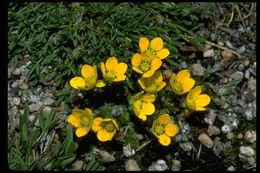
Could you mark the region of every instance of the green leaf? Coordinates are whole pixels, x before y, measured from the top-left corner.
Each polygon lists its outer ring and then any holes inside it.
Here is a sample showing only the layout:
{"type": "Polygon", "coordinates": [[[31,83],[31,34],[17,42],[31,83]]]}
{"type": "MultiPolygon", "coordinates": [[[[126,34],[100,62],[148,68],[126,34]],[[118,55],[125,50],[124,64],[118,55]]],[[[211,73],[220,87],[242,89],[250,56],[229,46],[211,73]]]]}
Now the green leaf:
{"type": "Polygon", "coordinates": [[[72,153],[74,154],[68,154],[64,156],[59,157],[58,160],[62,161],[60,162],[60,166],[62,166],[62,167],[67,165],[71,163],[71,162],[75,160],[76,156],[76,154],[72,153]]]}
{"type": "Polygon", "coordinates": [[[40,112],[39,115],[39,124],[41,129],[44,130],[45,123],[45,119],[42,112],[40,112]]]}

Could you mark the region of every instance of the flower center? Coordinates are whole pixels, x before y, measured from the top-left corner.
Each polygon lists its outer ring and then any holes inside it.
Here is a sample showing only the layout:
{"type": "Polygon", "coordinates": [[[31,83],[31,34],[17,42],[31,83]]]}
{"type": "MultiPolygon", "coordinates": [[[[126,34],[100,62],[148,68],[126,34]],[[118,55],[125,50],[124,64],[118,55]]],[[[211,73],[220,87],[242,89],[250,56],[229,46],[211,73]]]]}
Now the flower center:
{"type": "Polygon", "coordinates": [[[106,131],[111,132],[115,129],[115,127],[113,123],[112,122],[108,122],[105,126],[106,127],[104,127],[106,131]]]}
{"type": "Polygon", "coordinates": [[[148,61],[143,61],[142,63],[141,61],[140,67],[143,72],[145,72],[149,70],[150,68],[150,62],[148,61]]]}
{"type": "Polygon", "coordinates": [[[156,56],[156,52],[153,50],[149,48],[145,53],[147,55],[151,57],[155,57],[156,56]]]}
{"type": "Polygon", "coordinates": [[[89,126],[89,122],[90,122],[88,117],[82,117],[81,120],[81,125],[84,127],[88,127],[89,126]]]}
{"type": "Polygon", "coordinates": [[[163,125],[159,125],[155,127],[155,132],[157,135],[161,135],[165,133],[165,127],[163,125]]]}

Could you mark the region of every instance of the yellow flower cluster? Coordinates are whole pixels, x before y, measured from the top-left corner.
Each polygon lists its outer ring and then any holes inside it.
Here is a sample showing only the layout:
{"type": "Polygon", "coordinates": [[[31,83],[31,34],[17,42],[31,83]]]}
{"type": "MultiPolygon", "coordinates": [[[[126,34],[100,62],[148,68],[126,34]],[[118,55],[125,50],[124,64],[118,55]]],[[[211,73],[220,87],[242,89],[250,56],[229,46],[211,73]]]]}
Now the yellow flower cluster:
{"type": "Polygon", "coordinates": [[[174,72],[172,75],[170,79],[170,85],[174,93],[179,94],[177,95],[182,95],[188,92],[185,102],[187,107],[192,110],[201,111],[207,110],[204,107],[208,105],[210,102],[210,98],[209,96],[205,94],[201,94],[202,90],[201,86],[198,86],[194,88],[193,87],[195,84],[195,80],[191,78],[190,77],[190,72],[187,70],[181,70],[181,71],[177,73],[177,76],[174,72]]]}
{"type": "Polygon", "coordinates": [[[93,66],[87,64],[82,67],[81,71],[82,77],[75,77],[70,80],[70,84],[73,88],[81,90],[90,90],[94,88],[95,87],[104,87],[107,83],[108,82],[117,82],[124,81],[126,78],[125,72],[126,73],[128,67],[127,64],[123,63],[118,63],[118,62],[117,58],[113,57],[111,57],[107,59],[105,63],[101,61],[100,67],[101,65],[101,70],[104,80],[97,80],[98,76],[97,72],[97,68],[95,65],[93,66]]]}
{"type": "Polygon", "coordinates": [[[107,141],[112,140],[112,139],[115,134],[117,130],[119,130],[117,122],[113,119],[109,118],[101,119],[103,118],[98,117],[93,120],[93,118],[92,111],[88,108],[84,109],[86,110],[76,109],[72,110],[72,114],[68,116],[67,121],[68,122],[77,129],[76,132],[76,136],[78,137],[82,137],[86,135],[87,135],[91,128],[94,132],[98,133],[97,134],[97,138],[101,141],[107,141]]]}
{"type": "MultiPolygon", "coordinates": [[[[163,81],[163,76],[160,68],[162,64],[162,60],[170,55],[170,51],[164,47],[162,38],[157,37],[150,40],[144,36],[139,39],[139,45],[140,53],[135,53],[132,57],[131,61],[132,69],[141,75],[137,82],[142,90],[133,96],[130,103],[132,107],[133,112],[138,119],[145,121],[156,111],[155,104],[157,93],[166,86],[166,82],[163,81]]],[[[81,68],[81,76],[74,77],[70,80],[70,84],[73,88],[81,90],[90,90],[96,87],[103,87],[110,83],[124,81],[126,80],[126,72],[128,67],[126,63],[118,62],[118,59],[114,57],[110,57],[104,62],[99,63],[103,78],[98,80],[97,67],[86,64],[81,68]]],[[[79,109],[74,109],[71,115],[68,116],[67,121],[76,128],[76,136],[81,137],[87,135],[92,128],[93,132],[97,133],[98,140],[103,142],[112,140],[119,128],[119,126],[114,118],[105,118],[97,117],[93,118],[92,111],[87,108],[83,110],[79,109]]],[[[180,71],[176,74],[172,73],[169,81],[170,87],[175,94],[182,95],[187,94],[185,101],[186,107],[192,110],[199,111],[204,111],[206,106],[210,103],[210,97],[206,94],[201,94],[202,90],[202,86],[197,86],[193,88],[195,84],[195,80],[191,78],[190,72],[186,69],[180,71]]],[[[169,146],[171,142],[171,138],[177,135],[179,131],[178,125],[173,122],[173,117],[168,114],[161,114],[158,118],[154,120],[152,126],[149,130],[158,140],[161,145],[165,146],[169,146]]]]}

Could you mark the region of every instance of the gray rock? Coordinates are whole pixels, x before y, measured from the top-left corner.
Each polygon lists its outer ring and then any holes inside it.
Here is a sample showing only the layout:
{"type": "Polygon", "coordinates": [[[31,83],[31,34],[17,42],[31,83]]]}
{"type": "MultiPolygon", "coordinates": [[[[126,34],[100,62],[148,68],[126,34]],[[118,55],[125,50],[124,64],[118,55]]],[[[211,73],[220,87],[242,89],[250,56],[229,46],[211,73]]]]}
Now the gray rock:
{"type": "Polygon", "coordinates": [[[183,142],[185,143],[180,143],[180,147],[185,151],[188,152],[192,150],[193,146],[194,145],[190,142],[183,142]]]}
{"type": "Polygon", "coordinates": [[[209,136],[216,135],[220,134],[220,130],[217,126],[211,125],[209,125],[207,130],[207,134],[208,132],[209,136]]]}
{"type": "Polygon", "coordinates": [[[248,79],[250,78],[250,74],[249,70],[246,70],[245,73],[245,78],[248,79]]]}
{"type": "Polygon", "coordinates": [[[12,72],[13,68],[8,68],[8,79],[11,78],[12,74],[12,72]]]}
{"type": "Polygon", "coordinates": [[[255,165],[256,161],[257,160],[253,157],[250,157],[247,159],[247,163],[251,166],[255,165]]]}
{"type": "Polygon", "coordinates": [[[186,69],[188,66],[186,62],[187,61],[182,61],[180,64],[179,69],[186,69]]]}
{"type": "Polygon", "coordinates": [[[25,79],[20,79],[19,81],[19,85],[18,83],[20,89],[28,89],[29,88],[27,83],[26,83],[25,79]]]}
{"type": "Polygon", "coordinates": [[[19,105],[21,100],[20,99],[19,97],[13,97],[13,102],[15,105],[19,105]]]}
{"type": "Polygon", "coordinates": [[[43,109],[43,113],[44,117],[47,117],[50,113],[52,109],[51,108],[47,106],[48,107],[44,107],[43,109]]]}
{"type": "Polygon", "coordinates": [[[240,154],[247,157],[251,157],[255,155],[255,153],[253,149],[251,147],[247,146],[241,146],[239,151],[240,153],[238,154],[240,154]]]}
{"type": "Polygon", "coordinates": [[[138,165],[136,161],[133,159],[129,159],[125,161],[125,167],[126,171],[141,171],[141,170],[138,165]]]}
{"type": "Polygon", "coordinates": [[[214,124],[215,119],[217,115],[215,111],[215,110],[210,109],[208,114],[205,115],[204,120],[207,124],[211,125],[214,124]]]}
{"type": "Polygon", "coordinates": [[[256,131],[252,130],[248,130],[250,131],[246,131],[244,135],[244,139],[249,142],[252,143],[254,143],[256,140],[256,131]]]}
{"type": "Polygon", "coordinates": [[[241,54],[245,52],[246,50],[245,46],[241,46],[237,51],[238,54],[241,54]]]}
{"type": "Polygon", "coordinates": [[[227,134],[232,131],[232,129],[229,125],[225,124],[224,124],[221,129],[222,133],[227,134]]]}
{"type": "Polygon", "coordinates": [[[43,103],[39,101],[35,103],[29,105],[29,108],[30,112],[35,112],[39,111],[39,110],[41,107],[43,103]]]}
{"type": "Polygon", "coordinates": [[[218,141],[214,143],[213,151],[215,155],[219,156],[219,155],[224,149],[224,147],[223,143],[222,143],[219,141],[218,141]]]}
{"type": "Polygon", "coordinates": [[[148,170],[151,171],[164,171],[169,169],[169,167],[167,166],[165,161],[163,160],[158,160],[155,162],[153,162],[151,166],[149,166],[148,170]]]}
{"type": "Polygon", "coordinates": [[[17,76],[21,75],[21,71],[20,68],[15,68],[12,73],[12,74],[17,76]]]}
{"type": "Polygon", "coordinates": [[[13,106],[9,111],[8,109],[8,115],[11,119],[15,119],[18,115],[18,113],[19,111],[17,106],[13,106]]]}
{"type": "Polygon", "coordinates": [[[236,170],[234,166],[231,165],[231,166],[227,168],[227,171],[235,171],[236,170]]]}
{"type": "Polygon", "coordinates": [[[233,46],[230,41],[227,40],[225,43],[230,49],[233,49],[233,46]]]}
{"type": "Polygon", "coordinates": [[[237,139],[242,139],[243,138],[243,134],[241,133],[240,132],[237,136],[237,139]]]}
{"type": "Polygon", "coordinates": [[[248,82],[248,87],[247,88],[252,91],[255,91],[256,89],[256,79],[249,79],[248,82]]]}
{"type": "Polygon", "coordinates": [[[192,75],[197,76],[203,76],[204,74],[205,68],[200,64],[192,64],[191,69],[191,71],[192,75]]]}
{"type": "Polygon", "coordinates": [[[213,142],[209,136],[207,134],[203,133],[199,135],[198,139],[202,144],[208,148],[212,148],[213,146],[213,142]]]}
{"type": "Polygon", "coordinates": [[[29,97],[29,101],[32,103],[34,103],[38,102],[40,98],[38,96],[34,95],[30,95],[29,97]]]}
{"type": "Polygon", "coordinates": [[[232,140],[234,136],[235,135],[231,132],[227,134],[226,137],[228,140],[232,140]]]}
{"type": "Polygon", "coordinates": [[[17,80],[15,81],[11,84],[12,89],[13,88],[14,88],[18,87],[19,81],[20,80],[17,80]]]}
{"type": "Polygon", "coordinates": [[[237,81],[241,81],[243,79],[244,75],[242,72],[238,71],[234,72],[233,75],[232,73],[230,77],[235,80],[237,81]]]}
{"type": "Polygon", "coordinates": [[[98,160],[104,163],[114,162],[115,160],[114,153],[110,153],[104,150],[101,150],[96,148],[94,151],[96,153],[97,157],[98,160]]]}
{"type": "Polygon", "coordinates": [[[72,170],[73,170],[77,171],[82,170],[83,165],[83,161],[81,160],[76,160],[76,161],[72,163],[72,170]]]}
{"type": "Polygon", "coordinates": [[[214,49],[208,49],[210,50],[205,50],[207,51],[203,52],[203,57],[205,58],[210,57],[214,57],[215,56],[214,49]]]}
{"type": "Polygon", "coordinates": [[[238,128],[239,122],[239,120],[238,119],[234,119],[231,125],[234,129],[238,128]]]}
{"type": "Polygon", "coordinates": [[[253,113],[251,109],[246,109],[245,111],[245,115],[247,120],[250,121],[253,119],[253,113]]]}
{"type": "Polygon", "coordinates": [[[178,160],[174,160],[176,159],[172,160],[172,164],[171,171],[179,171],[181,167],[181,162],[178,160]]]}
{"type": "Polygon", "coordinates": [[[135,154],[135,150],[131,148],[131,146],[129,143],[128,145],[123,147],[123,153],[126,157],[130,157],[134,155],[135,154]]]}
{"type": "Polygon", "coordinates": [[[53,99],[48,97],[49,98],[46,98],[43,102],[44,105],[51,105],[55,102],[54,101],[53,99]]]}

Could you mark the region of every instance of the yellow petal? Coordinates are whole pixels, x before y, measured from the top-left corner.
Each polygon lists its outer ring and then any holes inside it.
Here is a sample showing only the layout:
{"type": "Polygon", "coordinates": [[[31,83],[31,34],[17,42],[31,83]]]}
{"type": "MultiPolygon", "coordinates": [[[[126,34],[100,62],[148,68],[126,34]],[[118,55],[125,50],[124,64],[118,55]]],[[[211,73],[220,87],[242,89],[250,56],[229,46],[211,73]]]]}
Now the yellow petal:
{"type": "Polygon", "coordinates": [[[117,66],[118,62],[117,58],[113,57],[111,57],[107,59],[105,64],[106,70],[107,72],[112,71],[114,71],[117,66]]]}
{"type": "Polygon", "coordinates": [[[174,73],[173,72],[170,78],[170,85],[173,89],[174,82],[175,84],[176,74],[174,73]]]}
{"type": "Polygon", "coordinates": [[[142,104],[142,109],[140,110],[140,114],[150,115],[154,113],[155,111],[155,107],[152,103],[148,103],[144,102],[142,104]]]}
{"type": "Polygon", "coordinates": [[[139,66],[141,63],[142,58],[140,54],[136,53],[137,54],[134,54],[131,60],[132,66],[135,67],[139,67],[139,66]]]}
{"type": "Polygon", "coordinates": [[[147,116],[145,114],[141,113],[137,116],[144,121],[148,120],[147,119],[147,116]]]}
{"type": "Polygon", "coordinates": [[[154,102],[155,100],[155,96],[156,95],[152,94],[146,93],[148,94],[143,95],[141,98],[142,101],[147,102],[154,102]]]}
{"type": "Polygon", "coordinates": [[[158,86],[157,91],[159,91],[165,87],[166,85],[166,83],[165,82],[161,82],[159,85],[159,88],[158,86]]]}
{"type": "Polygon", "coordinates": [[[135,67],[132,67],[134,71],[135,71],[141,74],[143,73],[141,70],[135,67]]]}
{"type": "Polygon", "coordinates": [[[138,78],[138,82],[142,89],[146,90],[146,87],[144,82],[144,78],[140,78],[139,80],[138,78]]]}
{"type": "Polygon", "coordinates": [[[176,81],[181,83],[184,79],[189,78],[190,78],[190,74],[188,70],[180,70],[182,71],[178,72],[175,80],[176,81]]]}
{"type": "Polygon", "coordinates": [[[94,77],[95,82],[96,81],[98,76],[97,73],[97,68],[95,64],[93,67],[94,77]]]}
{"type": "Polygon", "coordinates": [[[86,64],[82,67],[81,72],[82,76],[86,78],[86,79],[91,78],[93,78],[95,74],[94,75],[95,72],[92,66],[87,64],[86,64]]]}
{"type": "Polygon", "coordinates": [[[86,84],[84,79],[80,77],[75,77],[70,80],[70,84],[73,88],[77,89],[81,89],[86,87],[86,84]]]}
{"type": "Polygon", "coordinates": [[[141,37],[139,41],[139,47],[142,54],[144,52],[148,49],[149,45],[149,40],[145,37],[141,37]]]}
{"type": "Polygon", "coordinates": [[[97,132],[97,136],[98,140],[104,142],[105,141],[112,140],[113,137],[116,131],[113,131],[113,133],[110,133],[103,129],[102,129],[97,132]]]}
{"type": "Polygon", "coordinates": [[[163,78],[163,76],[160,70],[159,70],[157,71],[156,71],[152,77],[152,79],[154,82],[154,83],[158,84],[162,82],[163,78]]]}
{"type": "Polygon", "coordinates": [[[167,57],[170,53],[168,49],[164,48],[165,49],[161,49],[157,54],[157,56],[161,59],[163,59],[167,57]]]}
{"type": "Polygon", "coordinates": [[[208,95],[204,94],[200,95],[196,98],[196,106],[201,107],[207,106],[210,102],[210,97],[208,95]]]}
{"type": "Polygon", "coordinates": [[[143,76],[144,78],[148,78],[152,76],[153,75],[155,71],[151,69],[152,70],[150,70],[143,74],[143,76]]]}
{"type": "Polygon", "coordinates": [[[106,71],[104,62],[101,62],[100,65],[101,71],[103,76],[107,75],[106,74],[106,71]]]}
{"type": "Polygon", "coordinates": [[[160,135],[159,138],[159,142],[164,146],[168,146],[171,142],[170,136],[169,138],[168,136],[164,134],[165,135],[160,135]]]}
{"type": "Polygon", "coordinates": [[[135,102],[134,100],[133,106],[133,110],[136,116],[137,115],[138,116],[140,112],[141,105],[141,101],[137,100],[135,102]]]}
{"type": "Polygon", "coordinates": [[[128,67],[127,64],[123,63],[119,63],[116,67],[115,71],[116,75],[120,75],[118,76],[125,74],[128,67]]]}
{"type": "Polygon", "coordinates": [[[124,81],[126,79],[126,75],[119,75],[121,76],[117,76],[114,80],[114,82],[124,81]]]}
{"type": "Polygon", "coordinates": [[[75,127],[79,127],[80,125],[80,117],[79,117],[75,115],[72,114],[68,116],[67,121],[68,122],[75,127]]]}
{"type": "Polygon", "coordinates": [[[151,70],[154,70],[155,71],[161,67],[162,63],[162,61],[158,58],[154,58],[151,62],[151,70]]]}
{"type": "Polygon", "coordinates": [[[85,108],[85,110],[84,110],[87,114],[87,116],[92,117],[92,112],[89,108],[85,108]]]}
{"type": "Polygon", "coordinates": [[[189,97],[194,99],[198,97],[200,94],[202,90],[201,86],[197,86],[191,90],[190,91],[188,95],[189,97]]]}
{"type": "Polygon", "coordinates": [[[92,129],[95,133],[96,132],[102,129],[101,123],[103,122],[103,119],[99,117],[98,117],[93,120],[92,129]]]}
{"type": "Polygon", "coordinates": [[[102,80],[98,80],[95,86],[99,88],[104,87],[106,84],[107,83],[102,80]]]}
{"type": "Polygon", "coordinates": [[[178,128],[176,124],[168,124],[167,126],[166,124],[165,131],[166,135],[170,136],[171,137],[175,136],[178,132],[178,128]]]}
{"type": "Polygon", "coordinates": [[[195,84],[195,80],[190,78],[185,78],[187,79],[183,81],[182,87],[183,91],[182,92],[183,94],[186,93],[192,89],[195,84]]]}
{"type": "Polygon", "coordinates": [[[164,125],[167,124],[171,121],[171,117],[167,114],[163,114],[159,116],[158,121],[159,123],[164,125]]]}
{"type": "Polygon", "coordinates": [[[76,136],[79,137],[85,136],[88,132],[89,130],[87,128],[83,127],[79,128],[77,128],[76,132],[76,136]]]}
{"type": "Polygon", "coordinates": [[[189,109],[196,110],[196,100],[195,100],[190,97],[189,98],[190,91],[187,96],[185,101],[186,105],[189,109]]]}
{"type": "Polygon", "coordinates": [[[205,111],[207,109],[203,107],[197,107],[193,110],[200,111],[205,111]]]}
{"type": "Polygon", "coordinates": [[[163,40],[161,38],[157,37],[151,40],[151,46],[150,44],[151,49],[155,50],[153,51],[158,51],[162,49],[163,47],[163,40]]]}
{"type": "Polygon", "coordinates": [[[134,96],[134,99],[140,99],[144,92],[145,91],[142,91],[138,93],[134,96]]]}

